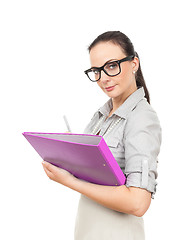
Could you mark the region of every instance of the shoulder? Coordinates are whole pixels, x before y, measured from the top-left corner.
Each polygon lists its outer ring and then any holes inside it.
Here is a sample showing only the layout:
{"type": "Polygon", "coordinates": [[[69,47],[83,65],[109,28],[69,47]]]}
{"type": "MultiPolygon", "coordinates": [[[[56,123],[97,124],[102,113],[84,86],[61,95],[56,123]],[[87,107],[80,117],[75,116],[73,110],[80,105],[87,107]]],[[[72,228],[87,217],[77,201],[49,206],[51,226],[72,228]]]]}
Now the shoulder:
{"type": "Polygon", "coordinates": [[[161,131],[160,121],[156,112],[153,108],[147,101],[144,97],[135,107],[128,115],[127,118],[125,130],[127,132],[132,131],[136,131],[145,129],[150,131],[153,130],[157,130],[161,131]]]}
{"type": "Polygon", "coordinates": [[[144,120],[149,121],[147,120],[155,121],[159,122],[159,119],[156,112],[153,108],[147,101],[146,99],[142,99],[129,114],[127,117],[127,121],[131,121],[138,120],[142,123],[144,120]]]}

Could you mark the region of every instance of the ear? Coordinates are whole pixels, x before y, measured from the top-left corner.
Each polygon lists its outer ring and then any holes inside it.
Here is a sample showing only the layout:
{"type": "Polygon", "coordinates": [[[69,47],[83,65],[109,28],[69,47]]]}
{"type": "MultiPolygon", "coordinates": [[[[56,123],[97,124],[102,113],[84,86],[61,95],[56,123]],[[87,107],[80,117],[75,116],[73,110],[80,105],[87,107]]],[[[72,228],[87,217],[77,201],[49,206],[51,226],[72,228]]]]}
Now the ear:
{"type": "Polygon", "coordinates": [[[139,61],[138,57],[134,57],[134,59],[132,61],[132,70],[136,72],[137,72],[137,71],[139,67],[139,61]]]}

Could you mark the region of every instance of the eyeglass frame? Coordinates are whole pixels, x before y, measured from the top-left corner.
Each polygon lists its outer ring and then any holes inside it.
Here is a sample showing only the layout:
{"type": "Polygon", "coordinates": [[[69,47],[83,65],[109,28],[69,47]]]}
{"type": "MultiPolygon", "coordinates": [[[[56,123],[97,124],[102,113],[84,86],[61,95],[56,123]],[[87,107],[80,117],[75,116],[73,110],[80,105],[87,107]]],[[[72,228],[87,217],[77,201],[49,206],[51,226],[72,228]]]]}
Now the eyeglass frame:
{"type": "Polygon", "coordinates": [[[129,56],[128,56],[120,60],[110,61],[105,63],[103,66],[99,67],[93,67],[84,71],[84,72],[87,76],[92,82],[96,82],[100,80],[101,78],[101,71],[103,70],[105,74],[111,77],[117,76],[117,75],[121,73],[121,70],[120,63],[131,60],[135,57],[135,55],[131,55],[129,56]],[[119,66],[119,73],[118,73],[114,75],[109,75],[104,68],[107,64],[112,63],[113,63],[116,62],[119,66]],[[89,74],[88,76],[88,72],[89,72],[93,69],[94,69],[98,71],[99,72],[99,76],[98,80],[94,80],[90,79],[89,74]]]}

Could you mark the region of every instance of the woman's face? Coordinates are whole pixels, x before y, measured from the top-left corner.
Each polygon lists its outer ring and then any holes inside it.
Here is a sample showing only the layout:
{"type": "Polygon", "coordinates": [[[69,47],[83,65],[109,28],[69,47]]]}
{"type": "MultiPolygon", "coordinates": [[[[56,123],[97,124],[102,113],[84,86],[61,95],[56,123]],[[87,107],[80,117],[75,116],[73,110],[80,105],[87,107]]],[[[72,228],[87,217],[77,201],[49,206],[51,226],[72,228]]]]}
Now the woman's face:
{"type": "MultiPolygon", "coordinates": [[[[110,97],[114,99],[116,99],[120,101],[124,100],[133,92],[137,89],[135,78],[135,73],[134,75],[133,71],[137,71],[139,64],[138,58],[135,57],[133,60],[120,63],[121,69],[121,73],[116,76],[113,77],[109,76],[102,71],[101,72],[101,77],[99,81],[97,81],[97,83],[102,90],[110,97]]],[[[126,57],[127,57],[122,50],[121,47],[111,42],[100,42],[91,49],[90,54],[91,67],[101,67],[107,62],[115,60],[120,60],[126,57]]]]}

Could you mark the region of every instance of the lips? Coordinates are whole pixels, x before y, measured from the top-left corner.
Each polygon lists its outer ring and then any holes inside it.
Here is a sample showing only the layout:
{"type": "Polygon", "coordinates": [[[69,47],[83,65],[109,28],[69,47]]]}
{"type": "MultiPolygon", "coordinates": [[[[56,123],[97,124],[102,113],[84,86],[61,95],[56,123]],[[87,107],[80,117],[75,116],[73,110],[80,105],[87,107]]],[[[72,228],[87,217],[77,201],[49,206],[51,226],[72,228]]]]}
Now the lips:
{"type": "Polygon", "coordinates": [[[104,88],[107,90],[105,91],[112,91],[113,90],[115,86],[112,86],[104,88]]]}

